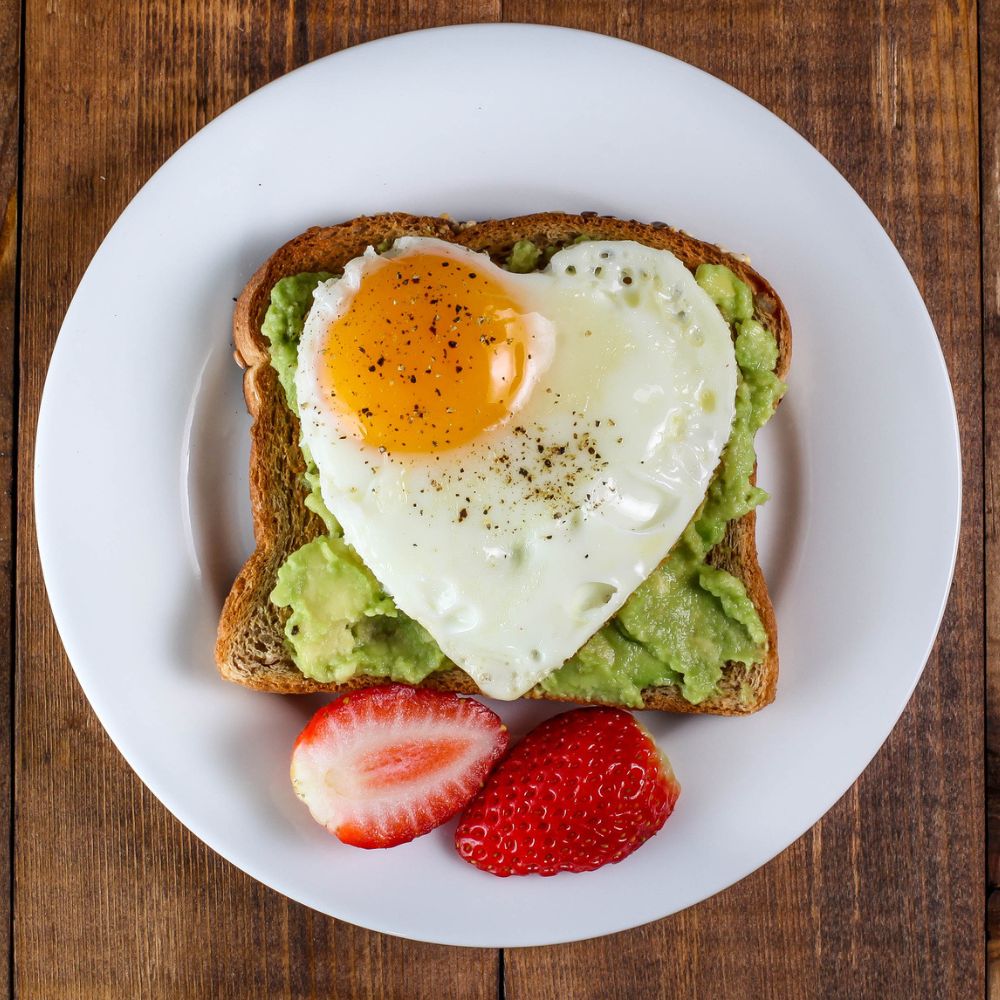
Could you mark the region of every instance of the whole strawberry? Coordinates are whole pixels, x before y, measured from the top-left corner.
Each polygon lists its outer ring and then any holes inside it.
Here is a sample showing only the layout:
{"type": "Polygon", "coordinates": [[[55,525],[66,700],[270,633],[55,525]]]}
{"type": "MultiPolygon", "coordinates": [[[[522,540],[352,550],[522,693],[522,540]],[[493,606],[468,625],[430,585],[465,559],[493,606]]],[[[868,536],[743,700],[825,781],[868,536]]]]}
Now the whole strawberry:
{"type": "Polygon", "coordinates": [[[673,809],[680,790],[669,763],[632,715],[620,709],[602,708],[577,709],[557,716],[536,727],[503,761],[465,811],[456,832],[456,846],[461,856],[476,867],[499,876],[587,871],[624,859],[661,828],[673,809]]]}

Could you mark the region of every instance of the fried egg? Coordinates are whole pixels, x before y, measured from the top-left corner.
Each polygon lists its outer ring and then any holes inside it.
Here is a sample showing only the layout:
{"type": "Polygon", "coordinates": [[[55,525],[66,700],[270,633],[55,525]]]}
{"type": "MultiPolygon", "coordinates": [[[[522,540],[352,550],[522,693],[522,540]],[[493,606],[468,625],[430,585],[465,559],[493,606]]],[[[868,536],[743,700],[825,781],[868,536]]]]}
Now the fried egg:
{"type": "Polygon", "coordinates": [[[319,471],[322,495],[348,540],[403,611],[427,628],[445,654],[493,698],[516,699],[572,656],[664,558],[699,507],[726,443],[734,416],[737,371],[730,329],[715,305],[673,253],[625,241],[585,241],[556,252],[543,271],[511,274],[480,253],[435,239],[402,237],[383,255],[370,249],[317,289],[302,335],[295,381],[303,442],[319,471]]]}

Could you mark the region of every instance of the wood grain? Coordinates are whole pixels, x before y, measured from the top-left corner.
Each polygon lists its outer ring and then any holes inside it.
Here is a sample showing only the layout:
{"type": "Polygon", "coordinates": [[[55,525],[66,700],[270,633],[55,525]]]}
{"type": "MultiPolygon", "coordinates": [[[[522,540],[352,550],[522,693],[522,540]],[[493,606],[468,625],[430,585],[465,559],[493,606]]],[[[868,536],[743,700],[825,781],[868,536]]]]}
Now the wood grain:
{"type": "Polygon", "coordinates": [[[983,900],[975,890],[982,880],[982,490],[976,14],[972,4],[899,3],[873,5],[785,3],[579,4],[573,0],[545,5],[506,0],[503,15],[513,20],[539,20],[621,35],[695,63],[749,93],[793,125],[846,175],[888,230],[922,290],[936,325],[955,386],[963,443],[965,515],[955,586],[935,652],[910,706],[870,769],[825,819],[779,858],[733,889],[672,919],[610,938],[556,948],[506,952],[506,995],[509,999],[701,996],[716,998],[909,997],[981,997],[983,992],[983,900]]]}
{"type": "MultiPolygon", "coordinates": [[[[321,917],[254,883],[214,855],[171,818],[135,778],[104,735],[72,676],[50,618],[35,550],[30,475],[36,414],[47,360],[72,291],[107,228],[156,167],[199,127],[255,87],[318,55],[383,34],[457,20],[543,21],[606,31],[661,49],[712,71],[771,107],[819,147],[858,189],[895,240],[928,302],[954,381],[963,439],[965,516],[955,587],[935,653],[903,719],[868,771],[824,820],[771,864],[719,897],[668,920],[609,938],[556,948],[508,951],[502,988],[514,1000],[574,997],[981,997],[984,989],[983,808],[983,471],[976,11],[968,2],[883,1],[876,5],[678,0],[669,3],[500,0],[421,0],[403,5],[285,0],[116,3],[111,0],[27,0],[25,34],[25,159],[22,261],[18,482],[15,789],[16,851],[15,988],[22,998],[494,997],[498,987],[497,954],[406,943],[321,917]]],[[[996,11],[984,4],[984,188],[988,386],[998,385],[997,106],[996,11]]],[[[5,227],[0,273],[0,459],[10,459],[10,376],[13,265],[5,227]]],[[[9,192],[9,103],[16,4],[0,0],[1,193],[9,192]]],[[[990,718],[1000,720],[997,593],[1000,573],[990,480],[990,718]]],[[[0,488],[0,563],[11,514],[0,488]]],[[[988,435],[989,470],[997,469],[996,442],[988,435]]],[[[0,838],[8,793],[0,777],[0,838]]]]}
{"type": "MultiPolygon", "coordinates": [[[[17,273],[20,148],[20,5],[12,0],[0,0],[0,205],[4,206],[0,229],[0,644],[0,718],[12,719],[13,648],[14,634],[13,589],[15,534],[14,494],[16,481],[17,310],[17,273]]],[[[12,830],[11,783],[12,726],[0,726],[0,805],[0,887],[12,887],[11,834],[12,830]]],[[[10,946],[13,915],[12,893],[5,891],[0,920],[0,994],[10,990],[10,946]]]]}
{"type": "MultiPolygon", "coordinates": [[[[496,997],[498,954],[413,944],[367,932],[313,913],[254,883],[209,851],[169,816],[132,774],[99,726],[71,673],[49,615],[34,542],[30,476],[24,474],[19,489],[17,728],[17,873],[16,995],[44,1000],[107,998],[385,998],[496,997]]],[[[30,471],[36,414],[47,361],[69,298],[97,244],[130,198],[161,162],[198,128],[242,96],[285,71],[329,51],[400,29],[450,20],[486,20],[499,13],[494,3],[415,3],[402,24],[381,6],[272,3],[134,4],[34,0],[27,5],[23,328],[20,469],[30,471]]],[[[6,426],[0,399],[0,439],[6,426]]]]}

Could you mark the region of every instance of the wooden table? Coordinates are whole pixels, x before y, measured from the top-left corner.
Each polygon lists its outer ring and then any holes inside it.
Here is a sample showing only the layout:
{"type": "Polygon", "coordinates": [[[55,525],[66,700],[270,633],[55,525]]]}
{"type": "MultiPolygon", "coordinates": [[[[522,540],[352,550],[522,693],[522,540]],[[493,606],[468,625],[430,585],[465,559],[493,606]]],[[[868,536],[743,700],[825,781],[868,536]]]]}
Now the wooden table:
{"type": "Polygon", "coordinates": [[[1000,730],[1000,546],[995,519],[998,484],[983,469],[1000,470],[1000,199],[1000,8],[994,3],[881,0],[878,4],[678,0],[670,3],[500,0],[415,0],[404,6],[271,0],[121,3],[110,0],[0,0],[0,187],[5,203],[0,260],[0,617],[9,639],[8,682],[0,686],[0,709],[12,722],[0,735],[12,766],[0,769],[1,879],[10,879],[10,935],[0,935],[0,981],[20,998],[477,997],[540,998],[981,997],[986,987],[986,901],[1000,874],[1000,730]],[[865,774],[818,825],[763,869],[724,893],[675,917],[617,936],[572,945],[498,953],[415,944],[358,929],[309,911],[258,885],[200,844],[146,791],[105,736],[76,683],[50,618],[34,540],[31,469],[37,410],[48,358],[71,294],[108,227],[151,173],[190,135],[242,96],[299,64],[366,39],[443,22],[501,20],[559,23],[614,34],[663,50],[716,74],[770,107],[820,149],[859,191],[897,244],[927,302],[951,370],[961,427],[965,489],[963,531],[954,587],[934,655],[898,726],[865,774]],[[986,813],[992,838],[987,870],[986,813]]]}

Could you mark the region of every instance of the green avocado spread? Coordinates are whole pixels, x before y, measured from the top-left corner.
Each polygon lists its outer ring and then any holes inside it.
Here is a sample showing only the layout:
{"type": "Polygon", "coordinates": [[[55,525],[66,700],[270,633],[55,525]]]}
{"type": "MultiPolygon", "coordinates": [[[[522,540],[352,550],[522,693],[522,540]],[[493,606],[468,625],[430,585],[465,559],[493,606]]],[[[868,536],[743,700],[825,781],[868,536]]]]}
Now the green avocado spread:
{"type": "MultiPolygon", "coordinates": [[[[774,335],[755,319],[752,290],[724,265],[701,264],[694,275],[732,328],[739,374],[732,432],[701,507],[660,566],[635,590],[616,615],[568,661],[539,684],[545,692],[576,700],[599,700],[641,708],[643,688],[675,683],[688,701],[697,704],[713,694],[726,662],[759,663],[767,652],[767,634],[740,580],[706,561],[710,552],[723,542],[727,525],[767,499],[767,493],[750,483],[755,463],[754,434],[770,417],[785,388],[774,373],[778,352],[774,335]]],[[[428,632],[396,607],[392,599],[348,543],[322,499],[315,466],[306,452],[306,505],[322,519],[328,531],[291,554],[279,570],[271,602],[290,611],[284,629],[295,662],[303,673],[322,682],[342,682],[357,673],[416,683],[435,670],[452,667],[428,632]]],[[[294,380],[299,340],[316,285],[331,275],[309,272],[282,279],[274,288],[262,329],[271,346],[271,359],[291,409],[296,409],[294,380]]],[[[558,247],[518,241],[505,266],[522,273],[543,267],[558,247]]]]}

